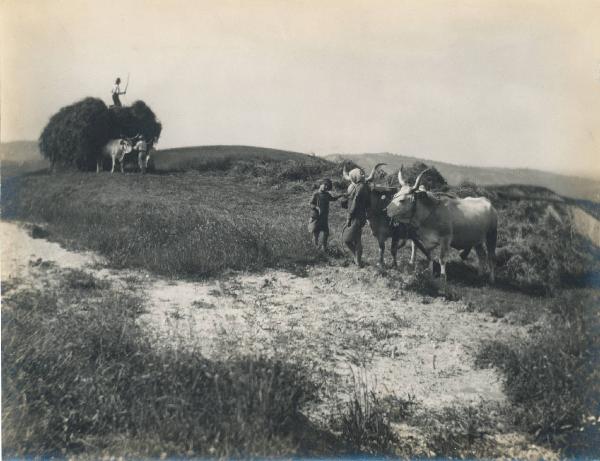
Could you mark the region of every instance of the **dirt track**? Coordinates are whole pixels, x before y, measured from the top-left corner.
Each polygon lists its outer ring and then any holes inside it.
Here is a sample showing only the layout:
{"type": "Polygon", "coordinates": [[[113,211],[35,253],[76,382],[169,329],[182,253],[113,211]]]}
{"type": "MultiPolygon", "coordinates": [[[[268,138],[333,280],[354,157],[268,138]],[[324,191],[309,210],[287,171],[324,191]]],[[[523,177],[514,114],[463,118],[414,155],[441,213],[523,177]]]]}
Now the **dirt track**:
{"type": "Polygon", "coordinates": [[[492,369],[475,369],[473,354],[482,340],[491,339],[510,341],[512,337],[527,334],[524,328],[497,321],[489,315],[471,312],[462,302],[449,302],[439,298],[427,298],[401,289],[400,276],[386,276],[369,267],[359,270],[354,267],[324,266],[307,268],[306,272],[296,275],[282,271],[268,271],[262,274],[231,273],[217,281],[197,282],[173,281],[138,272],[102,269],[102,259],[90,253],[74,253],[41,239],[32,239],[25,230],[12,223],[0,222],[4,244],[2,256],[2,279],[4,284],[15,276],[35,286],[44,286],[57,270],[68,267],[82,268],[98,277],[112,280],[115,287],[133,289],[147,298],[147,312],[141,319],[163,344],[181,342],[187,347],[199,347],[206,356],[223,359],[240,354],[263,354],[312,363],[324,382],[322,404],[307,411],[315,418],[327,414],[330,406],[351,397],[357,379],[384,396],[412,398],[426,409],[437,410],[452,405],[465,406],[483,403],[502,403],[505,399],[501,385],[501,377],[492,369]]]}

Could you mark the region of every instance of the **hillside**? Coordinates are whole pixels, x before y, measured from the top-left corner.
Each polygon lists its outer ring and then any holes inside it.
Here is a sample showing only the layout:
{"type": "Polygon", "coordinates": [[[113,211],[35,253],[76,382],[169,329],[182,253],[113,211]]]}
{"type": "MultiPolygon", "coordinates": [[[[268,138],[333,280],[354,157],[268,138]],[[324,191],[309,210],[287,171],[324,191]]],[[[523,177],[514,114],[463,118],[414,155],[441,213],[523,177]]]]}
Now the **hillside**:
{"type": "Polygon", "coordinates": [[[16,163],[36,161],[41,159],[37,141],[12,141],[14,142],[0,143],[0,160],[3,162],[7,161],[16,163]]]}
{"type": "Polygon", "coordinates": [[[451,185],[456,185],[465,180],[471,181],[483,185],[525,184],[546,187],[564,196],[595,201],[600,201],[600,182],[592,179],[567,176],[538,170],[485,167],[474,167],[422,159],[389,153],[375,153],[373,154],[336,154],[325,156],[326,160],[339,161],[343,159],[350,159],[362,166],[369,168],[378,163],[384,162],[388,165],[386,169],[390,171],[397,169],[402,165],[409,165],[417,161],[422,161],[430,165],[435,166],[451,185]]]}
{"type": "Polygon", "coordinates": [[[233,161],[313,161],[317,163],[325,163],[322,158],[307,155],[302,153],[261,147],[232,145],[214,145],[212,146],[200,146],[175,148],[159,150],[154,154],[154,165],[157,171],[212,170],[228,169],[233,161]]]}
{"type": "MultiPolygon", "coordinates": [[[[495,185],[524,184],[549,188],[563,196],[600,202],[600,181],[563,175],[531,169],[521,169],[474,167],[421,159],[388,153],[368,154],[336,154],[319,157],[298,152],[252,146],[230,145],[214,145],[174,148],[157,150],[152,156],[153,167],[157,172],[197,170],[204,171],[230,169],[235,162],[270,162],[287,161],[308,163],[314,166],[322,166],[327,161],[338,162],[343,159],[349,159],[366,168],[370,168],[377,163],[384,162],[388,171],[398,169],[402,164],[409,165],[419,160],[436,167],[451,185],[456,185],[465,180],[482,185],[495,185]]],[[[16,141],[0,144],[0,159],[2,163],[2,177],[48,168],[48,162],[40,156],[36,141],[16,141]]],[[[128,159],[133,166],[136,160],[132,157],[128,159]]]]}

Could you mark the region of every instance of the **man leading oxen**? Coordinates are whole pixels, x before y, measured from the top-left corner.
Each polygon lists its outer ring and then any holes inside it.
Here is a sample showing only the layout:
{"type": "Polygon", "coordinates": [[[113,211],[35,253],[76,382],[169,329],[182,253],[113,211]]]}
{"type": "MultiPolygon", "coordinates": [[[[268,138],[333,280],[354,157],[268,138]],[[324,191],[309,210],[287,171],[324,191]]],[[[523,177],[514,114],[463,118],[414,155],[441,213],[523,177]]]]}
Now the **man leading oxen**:
{"type": "Polygon", "coordinates": [[[413,239],[413,246],[411,258],[411,263],[414,262],[415,252],[415,245],[425,254],[427,254],[424,248],[411,231],[409,227],[403,224],[393,224],[385,212],[385,208],[391,199],[391,195],[399,189],[379,185],[372,183],[376,172],[384,163],[376,164],[369,176],[365,177],[363,170],[359,168],[355,168],[348,173],[344,165],[343,172],[343,178],[351,182],[348,191],[348,220],[342,234],[344,242],[353,254],[356,264],[362,266],[362,228],[368,220],[373,236],[377,239],[380,251],[379,258],[380,267],[384,266],[385,241],[391,238],[391,252],[393,260],[393,267],[397,267],[397,250],[405,245],[407,239],[413,239]]]}
{"type": "Polygon", "coordinates": [[[475,248],[480,262],[478,273],[482,274],[487,262],[490,272],[490,281],[494,283],[495,254],[497,235],[497,213],[487,198],[482,197],[461,199],[445,195],[436,195],[419,188],[425,170],[417,177],[413,186],[409,186],[402,178],[402,168],[397,176],[402,187],[386,208],[387,214],[394,220],[408,224],[415,228],[417,238],[423,243],[431,260],[431,251],[439,246],[439,261],[442,278],[446,279],[446,260],[450,246],[463,251],[462,255],[465,256],[471,248],[475,248]]]}
{"type": "Polygon", "coordinates": [[[344,178],[352,182],[348,188],[347,221],[342,232],[342,239],[353,255],[356,265],[362,268],[362,254],[363,250],[362,243],[362,231],[367,219],[366,210],[368,205],[369,195],[369,191],[366,183],[373,179],[377,166],[372,171],[370,175],[366,178],[364,171],[360,168],[354,168],[348,174],[344,165],[343,174],[344,178]]]}
{"type": "Polygon", "coordinates": [[[132,139],[133,145],[132,152],[136,153],[137,151],[138,157],[138,165],[140,172],[145,173],[148,167],[149,162],[150,158],[150,152],[151,144],[147,143],[144,137],[140,133],[132,139]]]}

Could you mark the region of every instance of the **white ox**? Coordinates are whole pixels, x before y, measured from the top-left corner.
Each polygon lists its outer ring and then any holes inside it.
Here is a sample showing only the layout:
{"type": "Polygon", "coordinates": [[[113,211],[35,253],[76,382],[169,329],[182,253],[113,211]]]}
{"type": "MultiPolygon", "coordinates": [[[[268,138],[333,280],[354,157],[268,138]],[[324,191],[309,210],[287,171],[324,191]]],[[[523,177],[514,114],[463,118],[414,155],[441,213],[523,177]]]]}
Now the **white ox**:
{"type": "Polygon", "coordinates": [[[413,187],[406,184],[402,177],[402,168],[398,176],[402,188],[394,197],[386,209],[389,216],[395,220],[411,224],[416,230],[417,237],[423,244],[429,253],[439,246],[439,261],[442,277],[446,279],[446,260],[450,245],[457,249],[462,250],[461,257],[465,258],[471,248],[475,247],[479,260],[479,274],[482,275],[487,261],[490,271],[490,282],[494,282],[495,253],[497,238],[497,213],[487,198],[483,197],[461,199],[447,196],[438,196],[418,188],[425,169],[417,178],[413,187]],[[484,243],[487,250],[487,258],[484,247],[484,243]]]}
{"type": "Polygon", "coordinates": [[[97,160],[97,174],[102,168],[103,158],[111,158],[112,162],[111,173],[113,173],[116,161],[118,160],[120,164],[121,172],[124,173],[123,162],[125,155],[131,152],[133,147],[131,142],[129,140],[120,138],[122,139],[115,139],[111,140],[103,147],[101,155],[97,160]]]}

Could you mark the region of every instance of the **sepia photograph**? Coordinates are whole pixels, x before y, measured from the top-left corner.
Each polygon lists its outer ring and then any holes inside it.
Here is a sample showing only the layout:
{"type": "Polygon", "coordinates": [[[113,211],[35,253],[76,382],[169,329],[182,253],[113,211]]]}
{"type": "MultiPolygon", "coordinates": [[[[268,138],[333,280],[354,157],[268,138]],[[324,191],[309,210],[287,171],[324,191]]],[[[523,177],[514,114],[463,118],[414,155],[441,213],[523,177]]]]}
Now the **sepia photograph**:
{"type": "Polygon", "coordinates": [[[113,460],[310,459],[449,459],[600,460],[600,0],[12,0],[0,1],[0,132],[1,450],[3,459],[113,460]]]}

